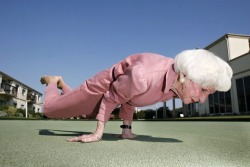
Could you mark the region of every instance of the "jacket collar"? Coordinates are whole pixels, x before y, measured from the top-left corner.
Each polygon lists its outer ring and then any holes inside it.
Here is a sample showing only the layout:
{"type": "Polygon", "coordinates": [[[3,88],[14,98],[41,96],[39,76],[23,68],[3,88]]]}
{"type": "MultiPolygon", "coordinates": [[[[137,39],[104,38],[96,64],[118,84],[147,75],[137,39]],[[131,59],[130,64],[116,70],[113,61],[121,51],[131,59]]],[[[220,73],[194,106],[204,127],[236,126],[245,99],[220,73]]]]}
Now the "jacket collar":
{"type": "Polygon", "coordinates": [[[166,73],[163,83],[162,92],[166,94],[168,93],[172,85],[177,74],[174,70],[174,61],[169,67],[168,71],[166,73]]]}

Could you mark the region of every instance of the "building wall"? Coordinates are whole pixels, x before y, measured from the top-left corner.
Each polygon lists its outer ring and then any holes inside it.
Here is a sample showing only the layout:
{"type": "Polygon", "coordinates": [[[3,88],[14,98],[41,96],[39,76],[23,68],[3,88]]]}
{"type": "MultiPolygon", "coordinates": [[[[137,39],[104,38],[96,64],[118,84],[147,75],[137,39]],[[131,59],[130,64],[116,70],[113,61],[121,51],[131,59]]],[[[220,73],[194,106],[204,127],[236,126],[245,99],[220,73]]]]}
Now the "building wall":
{"type": "Polygon", "coordinates": [[[17,91],[15,93],[11,91],[10,92],[6,92],[2,91],[2,92],[0,95],[0,101],[5,103],[0,105],[6,105],[15,106],[16,108],[25,109],[31,110],[37,112],[42,112],[42,95],[40,92],[36,91],[33,89],[20,82],[9,76],[1,72],[0,75],[0,85],[2,89],[2,84],[3,82],[7,82],[11,87],[9,88],[12,90],[16,88],[17,88],[17,91]],[[34,100],[30,100],[28,95],[32,95],[32,97],[35,97],[34,100]]]}
{"type": "Polygon", "coordinates": [[[228,54],[228,50],[227,41],[224,39],[220,41],[214,45],[207,49],[208,50],[215,54],[224,60],[227,61],[229,60],[228,54]]]}
{"type": "Polygon", "coordinates": [[[249,52],[249,37],[237,36],[228,36],[227,40],[228,44],[229,58],[231,60],[232,60],[245,54],[249,52]]]}
{"type": "Polygon", "coordinates": [[[231,61],[229,62],[231,63],[229,63],[232,68],[234,72],[234,74],[235,78],[238,74],[243,73],[249,70],[250,70],[250,55],[249,53],[244,55],[243,55],[231,61]]]}

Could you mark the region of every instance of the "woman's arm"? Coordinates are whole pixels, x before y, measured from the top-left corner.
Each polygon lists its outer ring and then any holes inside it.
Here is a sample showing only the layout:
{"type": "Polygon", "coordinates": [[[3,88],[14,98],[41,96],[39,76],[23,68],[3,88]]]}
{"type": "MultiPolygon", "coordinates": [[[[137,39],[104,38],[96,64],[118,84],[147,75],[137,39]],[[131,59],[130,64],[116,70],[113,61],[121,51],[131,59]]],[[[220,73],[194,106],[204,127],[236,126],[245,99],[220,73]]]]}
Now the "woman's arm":
{"type": "MultiPolygon", "coordinates": [[[[127,102],[134,96],[142,93],[146,91],[147,87],[147,85],[143,68],[139,65],[134,65],[136,66],[131,66],[127,68],[124,74],[118,77],[116,81],[111,84],[109,91],[105,92],[100,105],[99,111],[96,118],[100,121],[98,121],[97,128],[95,132],[89,135],[84,135],[70,139],[68,139],[68,141],[73,142],[77,141],[86,142],[90,142],[99,141],[103,135],[105,124],[109,119],[112,112],[117,106],[121,104],[125,104],[127,102]]],[[[134,138],[134,136],[131,131],[131,129],[129,130],[125,130],[124,128],[124,131],[121,136],[121,137],[126,138],[134,138]]],[[[127,120],[123,123],[129,123],[131,126],[132,120],[129,119],[125,118],[124,120],[127,120]]],[[[128,114],[127,117],[131,117],[130,114],[128,114]]],[[[133,110],[132,113],[132,117],[131,119],[133,118],[133,110]]]]}

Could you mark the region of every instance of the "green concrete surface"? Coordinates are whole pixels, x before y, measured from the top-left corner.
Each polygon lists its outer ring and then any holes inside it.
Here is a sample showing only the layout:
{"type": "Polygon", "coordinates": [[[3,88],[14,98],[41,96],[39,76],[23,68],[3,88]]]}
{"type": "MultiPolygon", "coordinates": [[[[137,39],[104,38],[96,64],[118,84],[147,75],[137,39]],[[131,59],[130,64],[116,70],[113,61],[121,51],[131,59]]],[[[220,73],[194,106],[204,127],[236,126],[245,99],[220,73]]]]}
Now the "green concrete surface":
{"type": "Polygon", "coordinates": [[[139,136],[134,140],[121,140],[115,136],[121,132],[119,126],[121,121],[110,121],[106,126],[105,133],[102,141],[93,143],[70,143],[66,141],[67,138],[89,133],[95,130],[96,121],[79,121],[31,120],[27,121],[23,120],[0,120],[0,167],[7,167],[86,167],[145,167],[208,167],[246,167],[250,166],[250,122],[216,122],[190,121],[186,122],[142,121],[135,121],[133,124],[133,131],[139,136]]]}

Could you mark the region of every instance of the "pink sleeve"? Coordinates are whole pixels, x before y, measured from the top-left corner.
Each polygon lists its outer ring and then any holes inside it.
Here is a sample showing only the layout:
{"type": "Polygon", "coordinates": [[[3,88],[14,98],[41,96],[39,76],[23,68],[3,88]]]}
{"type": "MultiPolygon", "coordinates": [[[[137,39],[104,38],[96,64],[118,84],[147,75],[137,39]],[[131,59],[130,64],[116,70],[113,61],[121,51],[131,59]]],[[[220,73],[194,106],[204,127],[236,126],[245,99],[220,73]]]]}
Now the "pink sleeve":
{"type": "MultiPolygon", "coordinates": [[[[124,74],[118,77],[116,81],[112,84],[109,90],[105,93],[100,106],[99,112],[97,116],[97,119],[101,121],[106,122],[109,120],[111,112],[119,105],[122,104],[126,105],[125,103],[129,101],[133,96],[138,95],[146,91],[147,87],[147,84],[143,68],[139,65],[133,65],[135,66],[130,66],[125,70],[124,74]]],[[[133,109],[130,107],[124,107],[122,110],[123,114],[122,115],[129,118],[132,117],[124,113],[131,112],[132,116],[133,114],[133,109]]]]}

